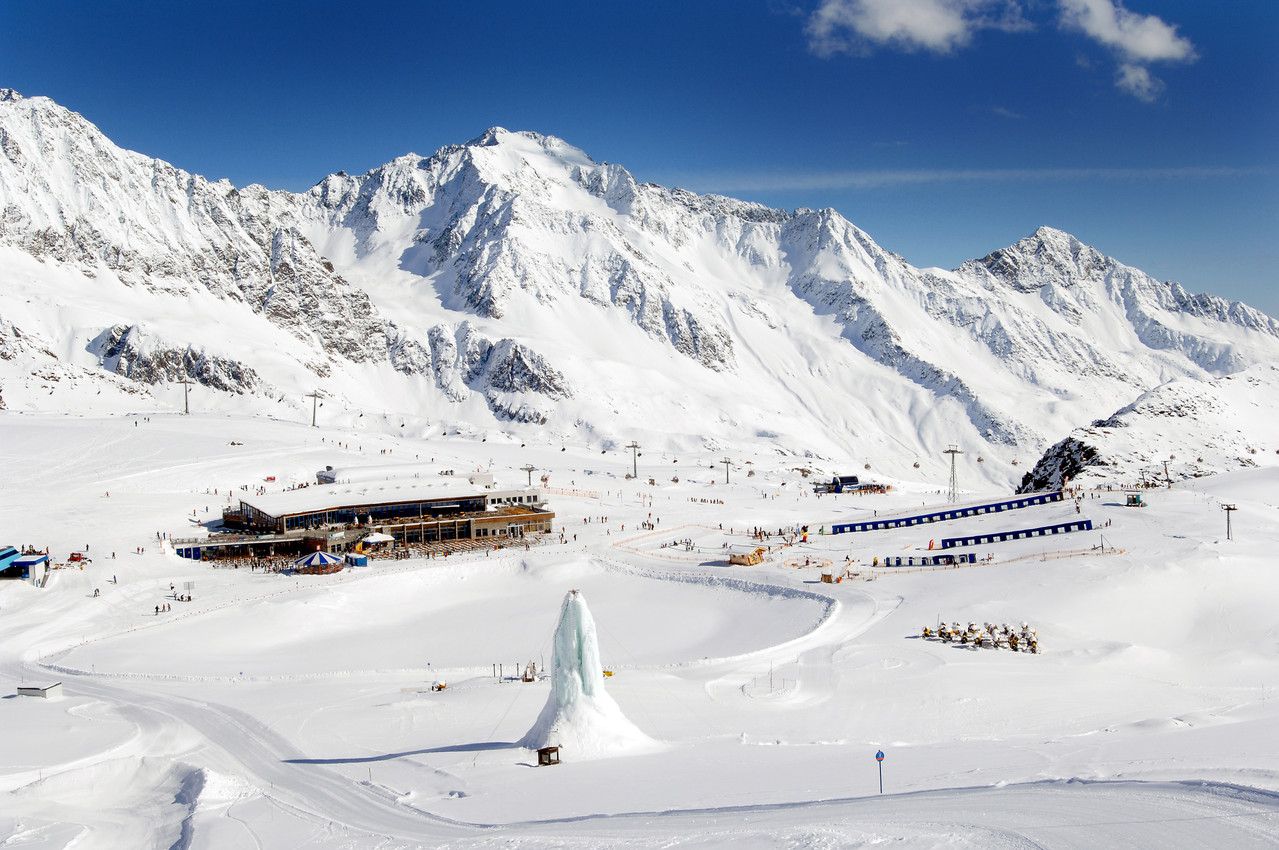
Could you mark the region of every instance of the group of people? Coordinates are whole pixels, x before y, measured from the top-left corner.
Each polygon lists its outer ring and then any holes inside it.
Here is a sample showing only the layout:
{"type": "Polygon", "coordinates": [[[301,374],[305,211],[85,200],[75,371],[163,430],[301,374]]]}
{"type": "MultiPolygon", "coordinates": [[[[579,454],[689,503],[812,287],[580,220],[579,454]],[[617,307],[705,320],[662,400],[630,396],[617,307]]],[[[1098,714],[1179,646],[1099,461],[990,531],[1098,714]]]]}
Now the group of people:
{"type": "Polygon", "coordinates": [[[266,572],[279,572],[294,564],[294,557],[276,556],[268,557],[230,558],[215,560],[211,562],[214,567],[238,569],[243,566],[255,572],[259,570],[266,572]]]}

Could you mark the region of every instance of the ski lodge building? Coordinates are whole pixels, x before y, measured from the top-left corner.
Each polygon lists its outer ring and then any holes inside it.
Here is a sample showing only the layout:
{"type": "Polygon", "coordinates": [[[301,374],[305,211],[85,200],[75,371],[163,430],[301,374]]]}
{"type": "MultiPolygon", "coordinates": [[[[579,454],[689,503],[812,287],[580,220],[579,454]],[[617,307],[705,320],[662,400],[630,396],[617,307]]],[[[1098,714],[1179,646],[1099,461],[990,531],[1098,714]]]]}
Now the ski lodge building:
{"type": "Polygon", "coordinates": [[[49,556],[35,552],[20,552],[16,547],[0,545],[0,579],[21,579],[37,586],[43,586],[49,564],[49,556]]]}
{"type": "Polygon", "coordinates": [[[437,474],[430,479],[404,478],[370,482],[310,485],[282,492],[241,497],[238,506],[223,511],[223,525],[233,532],[173,541],[178,555],[195,559],[272,556],[314,551],[345,552],[374,531],[392,536],[397,545],[434,544],[463,540],[504,541],[534,533],[550,533],[555,514],[545,509],[538,489],[493,490],[490,473],[469,475],[437,474]]]}

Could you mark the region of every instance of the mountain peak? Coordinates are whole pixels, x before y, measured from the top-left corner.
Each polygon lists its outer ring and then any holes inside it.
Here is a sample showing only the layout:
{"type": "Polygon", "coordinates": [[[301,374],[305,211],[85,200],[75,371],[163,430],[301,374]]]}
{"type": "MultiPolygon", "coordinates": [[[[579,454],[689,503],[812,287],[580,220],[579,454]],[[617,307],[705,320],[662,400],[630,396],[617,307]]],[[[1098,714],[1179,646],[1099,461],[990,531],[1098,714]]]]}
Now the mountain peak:
{"type": "Polygon", "coordinates": [[[1020,240],[1011,248],[1025,249],[1033,246],[1033,250],[1048,250],[1065,255],[1077,255],[1082,251],[1089,251],[1094,250],[1072,234],[1063,230],[1042,224],[1031,235],[1020,240]]]}
{"type": "Polygon", "coordinates": [[[532,155],[546,155],[568,166],[578,165],[592,167],[600,164],[580,149],[558,137],[531,131],[511,131],[504,128],[495,126],[463,145],[464,148],[475,149],[489,148],[506,151],[523,156],[532,155]]]}
{"type": "Polygon", "coordinates": [[[0,102],[16,102],[24,99],[22,95],[15,90],[10,88],[0,88],[0,102]]]}
{"type": "Polygon", "coordinates": [[[1085,251],[1096,251],[1071,234],[1059,229],[1044,225],[1037,228],[1031,235],[1020,240],[1013,246],[1005,250],[1014,250],[1040,252],[1047,250],[1063,255],[1076,256],[1085,251]]]}
{"type": "Polygon", "coordinates": [[[1043,240],[1075,240],[1075,237],[1067,232],[1047,225],[1042,225],[1034,231],[1031,238],[1043,240]]]}
{"type": "Polygon", "coordinates": [[[1018,291],[1035,291],[1048,282],[1070,287],[1104,273],[1104,269],[1123,266],[1118,261],[1105,256],[1067,232],[1042,225],[1031,234],[1011,246],[994,251],[977,262],[992,275],[1018,291]]]}
{"type": "Polygon", "coordinates": [[[466,144],[467,147],[474,146],[494,146],[500,143],[503,137],[510,135],[510,131],[497,125],[488,129],[480,135],[466,144]]]}

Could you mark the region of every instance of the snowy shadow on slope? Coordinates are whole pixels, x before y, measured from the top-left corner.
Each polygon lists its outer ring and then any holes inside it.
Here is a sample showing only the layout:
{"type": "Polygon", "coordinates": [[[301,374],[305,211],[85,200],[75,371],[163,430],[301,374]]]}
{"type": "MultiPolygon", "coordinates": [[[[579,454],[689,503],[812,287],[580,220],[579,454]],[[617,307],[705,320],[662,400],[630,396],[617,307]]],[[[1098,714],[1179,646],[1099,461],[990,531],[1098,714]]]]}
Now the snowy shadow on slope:
{"type": "Polygon", "coordinates": [[[282,763],[295,764],[327,765],[342,764],[357,764],[387,761],[416,755],[459,752],[476,752],[492,750],[521,748],[517,742],[477,742],[475,743],[462,744],[362,757],[322,759],[285,759],[282,763]]]}
{"type": "Polygon", "coordinates": [[[205,782],[205,774],[203,770],[192,770],[184,776],[179,790],[174,799],[175,804],[185,809],[187,813],[181,824],[181,831],[177,840],[170,846],[170,850],[190,850],[194,837],[194,818],[200,795],[204,788],[205,782]]]}

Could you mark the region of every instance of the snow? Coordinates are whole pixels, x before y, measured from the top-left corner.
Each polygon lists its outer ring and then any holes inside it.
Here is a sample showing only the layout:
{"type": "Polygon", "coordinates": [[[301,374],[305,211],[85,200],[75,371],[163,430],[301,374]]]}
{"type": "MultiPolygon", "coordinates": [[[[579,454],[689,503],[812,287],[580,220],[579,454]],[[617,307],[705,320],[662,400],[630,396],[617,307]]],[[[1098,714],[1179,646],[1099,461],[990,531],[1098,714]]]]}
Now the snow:
{"type": "MultiPolygon", "coordinates": [[[[1279,467],[1245,467],[1147,492],[1149,508],[1123,508],[1120,490],[1084,490],[1078,515],[1071,501],[930,527],[811,538],[782,550],[774,533],[763,565],[729,568],[723,547],[751,544],[748,530],[820,525],[942,504],[941,479],[898,480],[885,496],[815,496],[793,458],[734,445],[731,484],[709,454],[645,452],[631,481],[631,453],[548,439],[524,444],[481,433],[393,437],[259,417],[150,412],[127,415],[0,414],[0,542],[48,546],[55,562],[88,546],[92,564],[53,570],[47,587],[0,583],[0,671],[10,688],[0,707],[0,839],[16,846],[317,847],[858,846],[889,842],[905,847],[1273,846],[1279,839],[1279,768],[1268,742],[1279,734],[1279,651],[1273,636],[1279,467]],[[330,576],[276,576],[185,561],[165,550],[155,533],[181,534],[245,485],[277,492],[328,466],[411,480],[414,455],[424,468],[491,469],[500,485],[523,484],[530,463],[564,490],[545,494],[565,541],[438,559],[381,560],[330,576]],[[873,569],[871,556],[927,549],[928,537],[1064,521],[1089,517],[1099,532],[989,545],[994,563],[954,569],[873,569]],[[566,743],[562,765],[542,769],[521,741],[551,706],[561,719],[588,705],[605,717],[595,729],[617,756],[566,743]],[[1040,638],[1040,655],[941,644],[918,636],[938,619],[1030,623],[1040,638]],[[517,681],[529,660],[583,682],[582,693],[555,698],[552,680],[517,681]],[[65,698],[51,701],[12,696],[19,684],[63,682],[65,698]],[[193,602],[173,601],[168,586],[194,581],[193,602]],[[1222,503],[1235,503],[1234,540],[1226,540],[1222,503]],[[859,576],[824,585],[824,563],[859,576]],[[656,747],[625,746],[630,728],[656,747]],[[873,753],[885,751],[883,797],[873,753]],[[571,588],[592,607],[563,602],[571,588]]],[[[1153,426],[1136,417],[1125,436],[1153,426]]]]}
{"type": "Polygon", "coordinates": [[[483,497],[484,489],[473,485],[463,477],[437,476],[421,479],[398,480],[393,484],[387,483],[348,485],[344,484],[312,485],[300,489],[263,495],[240,493],[238,501],[276,517],[292,513],[314,511],[333,506],[361,506],[383,502],[440,499],[451,495],[459,497],[483,497]]]}

